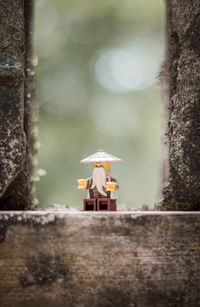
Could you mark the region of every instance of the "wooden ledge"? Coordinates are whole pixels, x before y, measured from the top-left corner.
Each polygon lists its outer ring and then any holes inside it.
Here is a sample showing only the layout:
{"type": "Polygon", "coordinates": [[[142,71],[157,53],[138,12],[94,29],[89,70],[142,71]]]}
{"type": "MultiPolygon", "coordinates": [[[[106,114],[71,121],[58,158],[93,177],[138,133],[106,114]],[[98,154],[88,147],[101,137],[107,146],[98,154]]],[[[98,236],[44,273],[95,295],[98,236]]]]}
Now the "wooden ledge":
{"type": "Polygon", "coordinates": [[[94,211],[87,211],[77,210],[72,208],[72,211],[71,209],[61,210],[46,210],[48,211],[42,210],[38,210],[32,211],[26,210],[28,211],[5,211],[7,210],[0,211],[0,216],[7,215],[13,217],[11,216],[16,216],[20,215],[27,216],[29,215],[34,216],[39,216],[52,214],[59,215],[81,215],[128,215],[126,214],[135,216],[140,215],[144,216],[147,215],[154,215],[167,216],[176,215],[180,216],[185,215],[200,215],[200,211],[150,211],[130,210],[126,210],[108,211],[104,212],[94,211]]]}
{"type": "Polygon", "coordinates": [[[200,212],[119,211],[115,212],[50,211],[1,211],[0,219],[0,306],[21,307],[86,306],[102,307],[107,306],[121,307],[125,306],[164,306],[198,306],[200,298],[200,212]]]}

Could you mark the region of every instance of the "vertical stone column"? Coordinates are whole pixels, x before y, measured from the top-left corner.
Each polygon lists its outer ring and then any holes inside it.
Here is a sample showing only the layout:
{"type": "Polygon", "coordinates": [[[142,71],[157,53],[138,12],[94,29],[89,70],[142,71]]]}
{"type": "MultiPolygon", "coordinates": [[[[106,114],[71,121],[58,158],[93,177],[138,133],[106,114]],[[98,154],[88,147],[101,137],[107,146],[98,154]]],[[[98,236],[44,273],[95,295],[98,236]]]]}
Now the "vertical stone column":
{"type": "Polygon", "coordinates": [[[169,177],[167,186],[163,190],[163,199],[161,209],[168,210],[200,210],[200,46],[199,42],[200,28],[200,4],[199,0],[167,0],[168,38],[167,73],[169,77],[169,108],[168,131],[167,131],[169,146],[169,177]]]}
{"type": "Polygon", "coordinates": [[[31,160],[29,152],[31,129],[30,110],[31,90],[33,87],[29,88],[29,81],[27,69],[31,60],[31,49],[29,41],[30,37],[30,24],[32,17],[27,8],[31,1],[15,0],[2,0],[0,8],[0,35],[1,39],[0,46],[0,210],[9,209],[16,210],[20,209],[22,210],[30,208],[32,203],[30,194],[30,178],[31,160]]]}

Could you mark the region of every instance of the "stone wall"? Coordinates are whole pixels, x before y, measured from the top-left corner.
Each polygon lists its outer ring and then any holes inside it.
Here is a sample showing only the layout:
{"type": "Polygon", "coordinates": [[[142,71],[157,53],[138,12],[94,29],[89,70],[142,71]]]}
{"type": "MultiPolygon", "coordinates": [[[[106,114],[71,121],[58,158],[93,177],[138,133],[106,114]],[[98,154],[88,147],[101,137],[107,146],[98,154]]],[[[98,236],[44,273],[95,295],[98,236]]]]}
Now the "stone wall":
{"type": "Polygon", "coordinates": [[[101,307],[112,306],[116,307],[131,306],[143,307],[170,306],[200,306],[200,213],[166,212],[119,212],[113,213],[63,212],[30,212],[0,212],[0,307],[65,307],[84,306],[101,307]]]}
{"type": "Polygon", "coordinates": [[[166,106],[168,121],[166,129],[166,140],[168,144],[167,169],[168,182],[163,191],[163,201],[161,207],[162,210],[200,210],[200,170],[199,166],[200,158],[200,102],[200,77],[199,73],[200,69],[200,46],[199,42],[200,24],[200,0],[195,0],[191,1],[187,0],[182,1],[178,0],[166,0],[167,6],[167,56],[164,77],[165,79],[164,86],[168,83],[167,95],[169,95],[169,99],[164,99],[169,101],[166,106]]]}
{"type": "Polygon", "coordinates": [[[34,102],[34,75],[31,46],[32,42],[33,0],[1,0],[0,3],[0,208],[4,210],[26,210],[33,207],[31,192],[32,184],[32,158],[37,149],[34,139],[33,123],[36,118],[36,112],[34,102]]]}

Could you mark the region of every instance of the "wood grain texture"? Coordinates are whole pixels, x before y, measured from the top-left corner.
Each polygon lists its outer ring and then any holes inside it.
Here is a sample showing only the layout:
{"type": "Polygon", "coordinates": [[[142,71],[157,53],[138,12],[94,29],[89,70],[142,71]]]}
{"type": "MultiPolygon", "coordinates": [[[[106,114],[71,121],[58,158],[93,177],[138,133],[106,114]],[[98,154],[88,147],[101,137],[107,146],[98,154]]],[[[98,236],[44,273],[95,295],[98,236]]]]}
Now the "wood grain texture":
{"type": "Polygon", "coordinates": [[[200,306],[200,213],[185,213],[135,212],[97,213],[77,212],[73,213],[59,212],[5,212],[0,214],[0,307],[40,307],[107,306],[148,306],[174,306],[200,306]]]}

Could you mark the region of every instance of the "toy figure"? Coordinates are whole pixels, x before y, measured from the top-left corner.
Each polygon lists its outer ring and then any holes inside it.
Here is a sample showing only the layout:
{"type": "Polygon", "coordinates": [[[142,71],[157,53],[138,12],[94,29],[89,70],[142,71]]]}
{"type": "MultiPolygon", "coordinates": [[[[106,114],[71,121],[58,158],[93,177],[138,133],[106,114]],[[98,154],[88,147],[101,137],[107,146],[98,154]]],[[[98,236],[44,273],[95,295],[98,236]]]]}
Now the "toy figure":
{"type": "Polygon", "coordinates": [[[98,152],[80,161],[82,163],[93,163],[93,169],[92,176],[87,179],[78,179],[78,189],[83,189],[88,191],[88,198],[83,200],[83,209],[86,211],[116,211],[116,204],[117,194],[116,192],[119,187],[117,183],[116,179],[110,176],[110,162],[118,162],[123,161],[115,157],[100,150],[98,152]]]}

